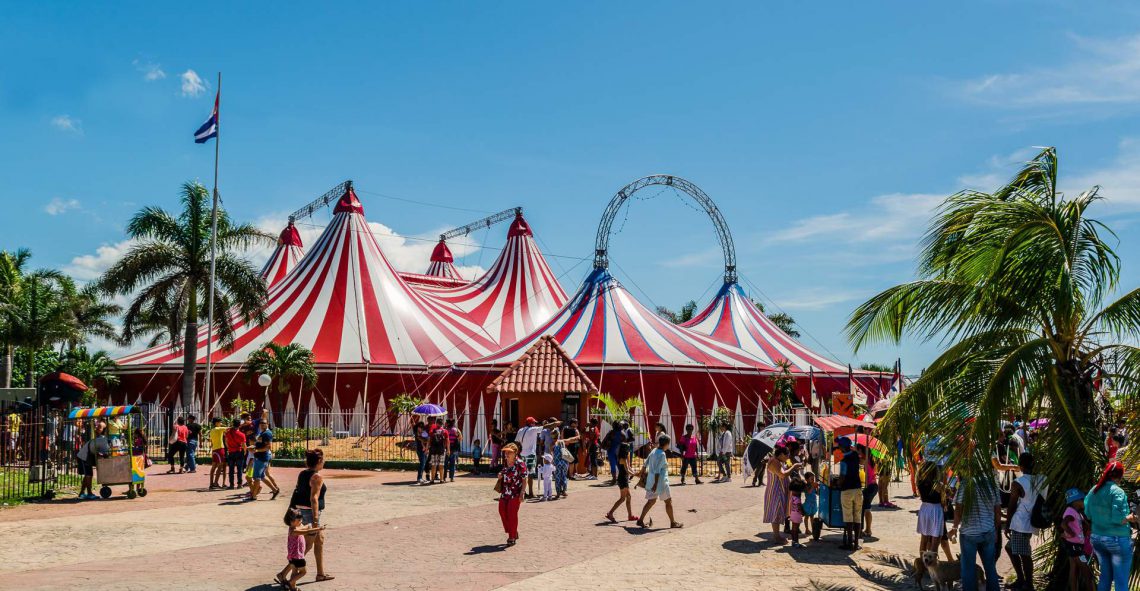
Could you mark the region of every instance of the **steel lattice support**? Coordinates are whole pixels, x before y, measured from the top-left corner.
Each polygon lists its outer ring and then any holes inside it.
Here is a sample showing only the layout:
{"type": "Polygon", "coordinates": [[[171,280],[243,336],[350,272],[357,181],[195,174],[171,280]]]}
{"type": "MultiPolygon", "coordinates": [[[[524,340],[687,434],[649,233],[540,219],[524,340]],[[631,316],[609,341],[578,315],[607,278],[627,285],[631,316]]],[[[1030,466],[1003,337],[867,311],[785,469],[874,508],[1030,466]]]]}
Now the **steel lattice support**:
{"type": "Polygon", "coordinates": [[[690,197],[702,207],[712,222],[723,252],[725,268],[725,283],[731,283],[737,280],[735,248],[727,223],[719,209],[709,196],[693,183],[682,178],[669,175],[651,175],[632,182],[617,192],[607,206],[600,221],[597,233],[594,267],[601,269],[608,268],[608,244],[611,236],[613,221],[631,196],[638,191],[650,186],[664,186],[676,188],[690,197]]]}
{"type": "Polygon", "coordinates": [[[298,219],[307,218],[319,209],[326,206],[331,202],[343,196],[352,185],[352,180],[346,180],[332,188],[320,197],[294,212],[289,217],[289,222],[292,223],[298,219]]]}

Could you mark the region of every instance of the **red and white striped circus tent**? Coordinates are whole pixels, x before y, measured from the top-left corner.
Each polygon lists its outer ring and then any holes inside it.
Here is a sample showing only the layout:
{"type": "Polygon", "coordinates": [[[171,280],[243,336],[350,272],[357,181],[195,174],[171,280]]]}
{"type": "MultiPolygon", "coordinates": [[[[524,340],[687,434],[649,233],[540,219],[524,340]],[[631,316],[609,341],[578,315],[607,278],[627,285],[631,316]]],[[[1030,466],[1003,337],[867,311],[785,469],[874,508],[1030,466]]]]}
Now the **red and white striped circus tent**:
{"type": "MultiPolygon", "coordinates": [[[[211,399],[219,399],[251,389],[238,375],[248,354],[267,342],[303,344],[313,351],[321,380],[310,402],[298,400],[295,407],[354,407],[358,400],[415,391],[431,369],[481,357],[497,349],[497,341],[458,307],[410,288],[387,260],[364,218],[362,206],[350,187],[335,207],[333,219],[311,249],[290,274],[270,288],[265,321],[258,326],[236,322],[232,347],[224,348],[216,341],[212,360],[217,390],[211,399]]],[[[122,391],[147,391],[147,397],[169,402],[181,378],[182,351],[165,344],[119,359],[122,391]],[[166,386],[153,382],[161,377],[166,386]]],[[[206,363],[205,333],[200,331],[198,364],[206,363]]]]}
{"type": "MultiPolygon", "coordinates": [[[[484,327],[495,340],[502,345],[513,343],[552,317],[567,300],[566,294],[536,243],[530,226],[519,212],[510,226],[505,246],[494,263],[483,276],[467,285],[451,288],[441,288],[425,285],[415,285],[416,289],[432,298],[455,306],[464,312],[470,320],[484,327]]],[[[441,241],[437,246],[446,249],[446,245],[441,241]]],[[[448,265],[451,259],[448,251],[448,265]]]]}
{"type": "Polygon", "coordinates": [[[848,380],[853,379],[856,383],[855,387],[871,394],[872,403],[876,392],[882,391],[881,376],[867,372],[853,371],[848,366],[816,353],[781,330],[751,301],[736,281],[724,283],[709,305],[683,326],[691,330],[745,351],[764,362],[768,368],[786,363],[790,372],[797,376],[797,394],[806,405],[810,403],[810,385],[806,377],[812,379],[818,392],[828,395],[835,390],[845,392],[851,389],[848,380]]]}
{"type": "Polygon", "coordinates": [[[294,269],[303,256],[303,246],[299,232],[291,221],[280,234],[276,247],[260,273],[261,277],[266,281],[267,287],[271,287],[279,282],[294,269]]]}
{"type": "Polygon", "coordinates": [[[460,280],[462,279],[454,264],[454,258],[445,240],[441,239],[433,249],[430,259],[430,263],[425,275],[460,280]]]}
{"type": "Polygon", "coordinates": [[[466,363],[458,364],[431,389],[444,405],[470,404],[474,401],[492,404],[487,386],[507,367],[544,336],[549,335],[585,373],[601,392],[611,394],[620,399],[635,397],[641,399],[646,407],[643,419],[649,426],[660,419],[675,430],[683,429],[686,409],[692,407],[704,415],[717,407],[741,408],[754,417],[762,400],[767,400],[776,368],[743,350],[668,322],[640,303],[603,267],[591,273],[578,291],[551,319],[517,342],[489,356],[466,363]]]}

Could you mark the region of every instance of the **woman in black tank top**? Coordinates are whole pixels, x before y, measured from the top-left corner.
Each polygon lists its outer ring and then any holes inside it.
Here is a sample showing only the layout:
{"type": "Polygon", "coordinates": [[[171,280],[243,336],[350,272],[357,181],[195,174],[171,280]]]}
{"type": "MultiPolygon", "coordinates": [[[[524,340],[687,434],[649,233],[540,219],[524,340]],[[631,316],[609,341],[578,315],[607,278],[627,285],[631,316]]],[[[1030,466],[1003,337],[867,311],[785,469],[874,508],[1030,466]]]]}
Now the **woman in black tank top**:
{"type": "MultiPolygon", "coordinates": [[[[325,495],[327,488],[320,473],[324,466],[323,450],[316,449],[306,452],[306,468],[298,476],[297,484],[290,499],[290,508],[298,508],[302,515],[302,521],[316,527],[320,526],[320,517],[325,507],[325,495]]],[[[323,527],[321,530],[306,536],[307,548],[313,550],[317,568],[316,581],[332,580],[333,576],[326,573],[324,569],[323,552],[324,532],[323,527]]]]}

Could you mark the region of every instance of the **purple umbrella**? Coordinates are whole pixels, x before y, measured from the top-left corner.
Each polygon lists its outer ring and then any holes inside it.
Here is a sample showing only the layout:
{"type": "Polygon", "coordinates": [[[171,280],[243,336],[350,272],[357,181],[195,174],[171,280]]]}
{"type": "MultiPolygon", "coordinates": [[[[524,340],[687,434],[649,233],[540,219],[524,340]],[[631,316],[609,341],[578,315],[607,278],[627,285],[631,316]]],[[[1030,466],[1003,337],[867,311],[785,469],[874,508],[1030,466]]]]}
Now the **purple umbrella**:
{"type": "Polygon", "coordinates": [[[435,404],[425,403],[414,408],[413,413],[415,414],[431,416],[442,416],[448,414],[445,408],[435,404]]]}
{"type": "Polygon", "coordinates": [[[1039,418],[1041,419],[1036,419],[1030,422],[1028,426],[1035,429],[1044,427],[1049,424],[1049,418],[1039,418]]]}

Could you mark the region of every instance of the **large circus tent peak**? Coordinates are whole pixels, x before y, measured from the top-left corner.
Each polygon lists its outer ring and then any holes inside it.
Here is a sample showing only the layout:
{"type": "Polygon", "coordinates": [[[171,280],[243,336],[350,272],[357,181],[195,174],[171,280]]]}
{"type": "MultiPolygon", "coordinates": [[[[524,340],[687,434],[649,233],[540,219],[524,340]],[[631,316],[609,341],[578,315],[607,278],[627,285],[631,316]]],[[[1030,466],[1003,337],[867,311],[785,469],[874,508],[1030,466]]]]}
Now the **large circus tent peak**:
{"type": "Polygon", "coordinates": [[[493,264],[481,277],[470,283],[459,287],[445,288],[417,284],[416,288],[431,298],[459,308],[474,322],[480,324],[501,345],[511,344],[537,328],[552,317],[567,300],[566,294],[536,243],[530,226],[519,212],[508,230],[506,244],[493,264]]]}
{"type": "MultiPolygon", "coordinates": [[[[470,321],[462,311],[449,304],[427,297],[408,287],[388,261],[364,218],[363,207],[350,186],[335,206],[333,218],[309,252],[290,274],[270,289],[264,323],[257,325],[236,323],[232,347],[225,348],[216,343],[212,363],[242,363],[250,353],[269,340],[280,344],[299,343],[311,349],[317,363],[362,364],[389,366],[444,366],[483,356],[497,346],[479,324],[470,321]]],[[[181,353],[166,345],[124,357],[121,364],[172,364],[180,361],[181,353]]],[[[205,337],[199,341],[200,363],[205,363],[205,337]]]]}
{"type": "Polygon", "coordinates": [[[299,231],[291,221],[286,228],[282,231],[273,252],[260,273],[261,277],[266,281],[267,286],[271,287],[280,281],[294,269],[303,256],[303,245],[299,231]]]}
{"type": "Polygon", "coordinates": [[[775,368],[739,349],[727,346],[707,336],[689,331],[668,322],[641,304],[603,267],[591,273],[578,291],[552,318],[529,335],[493,355],[475,361],[471,365],[496,365],[509,364],[544,335],[551,335],[577,365],[590,367],[650,369],[663,367],[672,368],[752,370],[761,368],[771,373],[775,368]]]}
{"type": "Polygon", "coordinates": [[[708,336],[720,342],[742,349],[770,366],[787,361],[791,372],[805,374],[812,372],[823,375],[847,375],[847,366],[816,353],[788,335],[775,325],[747,296],[739,284],[735,282],[725,282],[710,304],[684,326],[692,331],[708,336]]]}
{"type": "Polygon", "coordinates": [[[454,264],[454,258],[445,240],[441,239],[433,249],[430,259],[430,263],[425,275],[436,277],[441,277],[451,279],[462,279],[454,264]]]}

